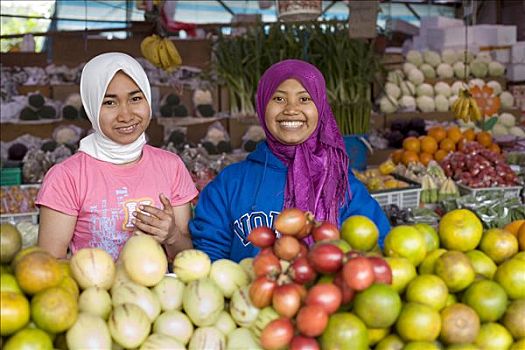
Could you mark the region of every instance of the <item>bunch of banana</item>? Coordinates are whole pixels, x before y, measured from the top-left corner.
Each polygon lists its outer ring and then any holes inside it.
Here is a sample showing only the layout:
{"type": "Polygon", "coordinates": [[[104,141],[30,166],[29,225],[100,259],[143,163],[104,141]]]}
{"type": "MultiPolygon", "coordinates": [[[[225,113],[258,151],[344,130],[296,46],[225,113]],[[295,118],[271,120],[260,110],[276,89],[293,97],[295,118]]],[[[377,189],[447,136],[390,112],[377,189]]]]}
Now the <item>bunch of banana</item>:
{"type": "Polygon", "coordinates": [[[440,201],[456,198],[460,196],[459,190],[458,189],[455,183],[451,178],[447,178],[442,184],[439,190],[439,194],[438,195],[440,201]]]}
{"type": "Polygon", "coordinates": [[[422,177],[421,182],[421,189],[422,187],[421,196],[421,202],[428,204],[429,203],[436,203],[438,200],[438,189],[434,181],[430,175],[427,174],[422,177]]]}
{"type": "Polygon", "coordinates": [[[167,38],[163,38],[155,34],[152,35],[147,37],[141,42],[141,52],[144,57],[155,66],[170,72],[177,68],[183,63],[180,55],[172,41],[167,38]]]}
{"type": "Polygon", "coordinates": [[[474,122],[482,120],[482,114],[475,99],[472,96],[468,90],[461,90],[457,99],[453,103],[451,107],[452,110],[456,119],[460,119],[465,122],[474,121],[474,122]]]}

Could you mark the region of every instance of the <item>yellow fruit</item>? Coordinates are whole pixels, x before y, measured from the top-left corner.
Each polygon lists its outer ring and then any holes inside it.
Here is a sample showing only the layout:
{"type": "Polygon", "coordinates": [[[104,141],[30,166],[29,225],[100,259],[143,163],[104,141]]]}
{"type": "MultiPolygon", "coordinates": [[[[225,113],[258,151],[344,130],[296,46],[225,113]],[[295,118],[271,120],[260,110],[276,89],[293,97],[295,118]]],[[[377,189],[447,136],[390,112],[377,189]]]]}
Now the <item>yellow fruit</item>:
{"type": "Polygon", "coordinates": [[[0,226],[0,260],[2,264],[9,264],[16,254],[21,248],[22,244],[22,240],[21,235],[17,228],[13,225],[8,223],[2,223],[0,226]]]}
{"type": "Polygon", "coordinates": [[[521,350],[525,349],[525,338],[522,339],[513,343],[509,349],[510,350],[521,350]]]}
{"type": "Polygon", "coordinates": [[[68,276],[67,276],[62,279],[58,286],[71,293],[75,299],[77,299],[79,295],[79,288],[76,282],[72,277],[68,276]]]}
{"type": "Polygon", "coordinates": [[[11,263],[11,266],[14,270],[18,262],[25,256],[34,252],[43,252],[45,251],[41,248],[37,246],[32,246],[23,249],[18,252],[15,256],[11,263]]]}
{"type": "Polygon", "coordinates": [[[481,222],[475,214],[466,209],[457,209],[449,212],[443,216],[440,222],[438,231],[441,244],[445,249],[461,251],[464,252],[475,249],[478,245],[482,237],[483,229],[481,222]]]}
{"type": "Polygon", "coordinates": [[[70,328],[76,320],[78,312],[77,301],[75,297],[69,292],[59,287],[53,287],[43,291],[34,296],[31,301],[31,315],[32,319],[39,328],[45,331],[53,333],[60,333],[70,328]]]}
{"type": "Polygon", "coordinates": [[[403,257],[408,259],[414,266],[418,266],[422,262],[426,255],[426,242],[424,237],[416,228],[406,225],[400,225],[393,228],[388,234],[385,239],[384,246],[384,252],[386,256],[393,257],[403,257]]]}
{"type": "Polygon", "coordinates": [[[478,335],[474,343],[482,349],[508,349],[513,342],[513,338],[507,329],[500,324],[491,322],[482,324],[478,335]]]}
{"type": "Polygon", "coordinates": [[[418,270],[419,274],[432,274],[434,273],[435,263],[439,257],[445,253],[446,251],[445,249],[439,248],[427,254],[427,255],[420,265],[418,266],[418,270]]]}
{"type": "Polygon", "coordinates": [[[403,348],[404,344],[403,340],[397,335],[395,334],[390,334],[384,338],[378,343],[374,349],[377,350],[399,350],[403,348]]]}
{"type": "Polygon", "coordinates": [[[497,266],[492,259],[491,259],[484,253],[478,250],[473,250],[466,253],[466,255],[469,259],[473,267],[476,274],[486,277],[488,279],[493,279],[495,273],[497,269],[497,266]]]}
{"type": "Polygon", "coordinates": [[[408,341],[434,341],[439,336],[441,329],[441,319],[440,314],[429,306],[416,303],[406,303],[403,307],[396,323],[396,330],[403,340],[408,341]]]}
{"type": "Polygon", "coordinates": [[[386,337],[390,332],[390,328],[369,328],[367,329],[368,333],[368,339],[369,345],[374,345],[376,344],[386,337]]]}
{"type": "Polygon", "coordinates": [[[8,339],[3,348],[3,350],[22,350],[20,349],[29,350],[49,350],[53,349],[53,344],[50,336],[45,332],[39,329],[33,328],[26,328],[21,330],[8,339]]]}
{"type": "Polygon", "coordinates": [[[514,258],[505,262],[499,266],[494,276],[494,280],[501,285],[511,299],[520,299],[525,298],[525,263],[521,259],[514,258]]]}
{"type": "Polygon", "coordinates": [[[486,231],[483,235],[480,244],[480,250],[487,254],[497,265],[516,254],[518,251],[518,240],[514,235],[504,230],[494,228],[486,231]]]}
{"type": "Polygon", "coordinates": [[[0,292],[0,335],[5,336],[10,335],[22,328],[29,322],[30,311],[29,310],[29,303],[25,296],[19,293],[11,292],[0,292]]]}
{"type": "Polygon", "coordinates": [[[26,255],[20,259],[15,268],[15,276],[22,290],[26,293],[32,295],[51,287],[58,285],[62,279],[62,272],[57,260],[47,252],[34,252],[26,255]]]}
{"type": "Polygon", "coordinates": [[[458,301],[456,295],[454,294],[449,293],[445,306],[446,307],[456,304],[458,301]]]}
{"type": "Polygon", "coordinates": [[[448,251],[438,258],[435,264],[435,274],[443,280],[451,292],[458,292],[468,287],[475,279],[475,272],[467,256],[463,253],[458,251],[448,251]]]}
{"type": "Polygon", "coordinates": [[[525,339],[525,299],[516,300],[509,304],[505,313],[502,320],[503,325],[506,327],[515,339],[525,339]]]}
{"type": "Polygon", "coordinates": [[[365,216],[359,215],[354,215],[346,219],[341,226],[341,237],[354,249],[362,251],[369,251],[376,246],[379,235],[378,229],[374,222],[365,216]]]}
{"type": "Polygon", "coordinates": [[[61,269],[62,273],[64,277],[68,276],[72,277],[70,266],[70,260],[58,260],[59,265],[61,269]]]}
{"type": "Polygon", "coordinates": [[[392,282],[391,287],[397,292],[401,294],[405,289],[408,284],[417,276],[416,270],[413,264],[411,264],[409,260],[405,258],[387,257],[385,260],[391,268],[392,272],[392,282]]]}
{"type": "Polygon", "coordinates": [[[428,224],[424,223],[418,223],[414,225],[413,225],[423,236],[425,238],[427,254],[439,248],[439,239],[438,235],[436,231],[433,227],[428,224]]]}
{"type": "Polygon", "coordinates": [[[464,293],[462,301],[475,310],[482,322],[494,322],[500,319],[506,310],[508,299],[504,290],[500,285],[493,281],[489,280],[481,280],[473,283],[464,293]]]}
{"type": "Polygon", "coordinates": [[[420,275],[413,279],[409,284],[406,290],[405,296],[406,302],[414,302],[426,305],[438,311],[445,307],[448,296],[448,289],[444,281],[440,278],[434,275],[420,275]]]}
{"type": "Polygon", "coordinates": [[[18,284],[15,277],[12,274],[8,273],[2,273],[0,276],[0,292],[13,292],[23,294],[23,293],[18,284]]]}

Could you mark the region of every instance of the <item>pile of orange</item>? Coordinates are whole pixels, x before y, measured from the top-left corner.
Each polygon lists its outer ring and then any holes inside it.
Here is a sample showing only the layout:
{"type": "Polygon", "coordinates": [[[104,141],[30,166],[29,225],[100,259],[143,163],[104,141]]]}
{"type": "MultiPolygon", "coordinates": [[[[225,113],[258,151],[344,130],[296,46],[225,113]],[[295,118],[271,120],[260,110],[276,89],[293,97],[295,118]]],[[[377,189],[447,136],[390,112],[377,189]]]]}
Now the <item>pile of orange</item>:
{"type": "Polygon", "coordinates": [[[491,134],[485,131],[475,133],[474,129],[468,129],[462,132],[458,126],[450,126],[447,128],[440,126],[434,126],[428,130],[427,135],[418,137],[411,136],[404,139],[402,149],[397,150],[392,153],[391,158],[395,164],[402,163],[406,165],[412,162],[419,162],[426,166],[431,160],[442,161],[448,154],[457,150],[461,150],[465,143],[469,141],[476,141],[485,147],[496,153],[500,153],[501,151],[497,144],[492,142],[492,138],[491,134]]]}

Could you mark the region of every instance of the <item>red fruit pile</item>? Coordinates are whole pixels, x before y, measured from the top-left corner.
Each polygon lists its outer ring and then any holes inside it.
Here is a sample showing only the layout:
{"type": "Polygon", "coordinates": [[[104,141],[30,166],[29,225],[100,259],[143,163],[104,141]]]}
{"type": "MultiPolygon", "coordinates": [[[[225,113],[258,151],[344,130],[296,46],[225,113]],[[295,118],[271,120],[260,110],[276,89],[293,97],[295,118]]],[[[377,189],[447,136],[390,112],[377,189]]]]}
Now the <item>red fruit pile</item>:
{"type": "Polygon", "coordinates": [[[446,176],[450,177],[457,182],[470,187],[475,188],[507,186],[514,186],[518,184],[518,180],[517,176],[507,163],[502,155],[493,152],[485,148],[477,142],[469,142],[462,147],[461,151],[457,151],[449,155],[440,163],[446,176]]]}
{"type": "Polygon", "coordinates": [[[327,326],[330,315],[353,300],[355,293],[363,290],[375,283],[392,283],[392,272],[386,261],[379,257],[366,257],[355,251],[345,252],[331,241],[340,239],[340,234],[336,226],[325,222],[315,222],[313,216],[298,209],[285,209],[276,219],[275,228],[278,233],[267,227],[260,227],[252,230],[248,238],[251,243],[263,250],[254,258],[253,267],[256,278],[250,286],[249,293],[252,304],[260,309],[271,305],[281,317],[267,324],[261,334],[260,342],[264,349],[279,349],[287,347],[292,350],[297,349],[320,349],[315,338],[321,335],[327,326]],[[316,243],[310,248],[301,240],[311,234],[316,243]]]}

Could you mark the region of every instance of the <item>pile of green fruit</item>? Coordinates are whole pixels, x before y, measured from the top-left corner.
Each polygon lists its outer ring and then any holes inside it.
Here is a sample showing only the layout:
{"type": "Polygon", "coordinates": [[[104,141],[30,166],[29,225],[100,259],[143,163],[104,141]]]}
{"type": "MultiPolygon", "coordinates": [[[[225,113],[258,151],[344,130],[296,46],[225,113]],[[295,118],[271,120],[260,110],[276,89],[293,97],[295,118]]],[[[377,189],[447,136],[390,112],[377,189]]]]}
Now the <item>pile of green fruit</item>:
{"type": "Polygon", "coordinates": [[[517,235],[503,229],[484,230],[480,221],[471,211],[460,209],[449,212],[441,220],[437,230],[427,224],[401,225],[393,228],[386,237],[382,253],[377,248],[377,227],[365,217],[355,216],[345,220],[340,231],[328,223],[315,223],[307,213],[294,209],[283,211],[276,221],[275,227],[279,235],[269,228],[259,228],[252,231],[248,240],[263,249],[252,263],[257,279],[250,285],[250,296],[253,304],[275,316],[263,329],[258,340],[264,349],[384,349],[525,349],[525,243],[518,240],[517,235]],[[316,242],[308,249],[301,240],[310,234],[316,242]]]}

